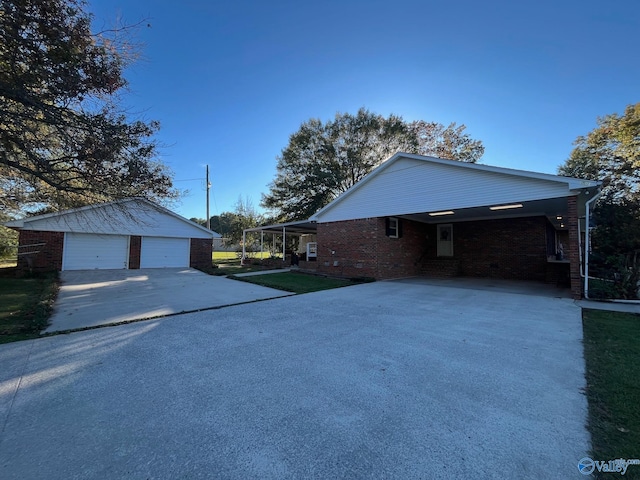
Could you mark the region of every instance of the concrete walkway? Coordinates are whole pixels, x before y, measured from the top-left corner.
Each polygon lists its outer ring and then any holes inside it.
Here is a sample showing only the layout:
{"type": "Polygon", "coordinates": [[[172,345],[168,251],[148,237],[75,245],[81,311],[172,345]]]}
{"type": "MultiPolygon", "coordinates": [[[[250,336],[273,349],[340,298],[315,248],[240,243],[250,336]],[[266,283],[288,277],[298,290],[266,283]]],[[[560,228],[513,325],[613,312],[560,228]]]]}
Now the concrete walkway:
{"type": "Polygon", "coordinates": [[[267,299],[290,295],[291,293],[216,276],[211,276],[197,270],[175,268],[171,269],[108,270],[71,271],[61,272],[61,287],[48,328],[44,333],[72,330],[144,319],[267,299]]]}
{"type": "Polygon", "coordinates": [[[582,308],[628,313],[640,314],[640,302],[613,302],[589,300],[584,299],[575,302],[582,308]]]}
{"type": "Polygon", "coordinates": [[[587,414],[580,310],[571,299],[398,282],[378,282],[108,328],[0,345],[0,476],[3,480],[138,479],[336,479],[582,479],[576,464],[591,448],[585,426],[587,414]]]}

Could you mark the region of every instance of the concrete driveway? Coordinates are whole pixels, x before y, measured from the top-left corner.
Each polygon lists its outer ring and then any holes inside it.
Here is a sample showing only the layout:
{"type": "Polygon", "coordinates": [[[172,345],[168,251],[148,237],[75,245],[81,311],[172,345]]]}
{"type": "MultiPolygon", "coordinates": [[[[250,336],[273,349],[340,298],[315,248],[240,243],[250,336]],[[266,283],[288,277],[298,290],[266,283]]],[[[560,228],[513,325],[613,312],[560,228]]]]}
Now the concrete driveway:
{"type": "Polygon", "coordinates": [[[207,275],[195,269],[169,268],[163,269],[66,271],[60,273],[62,285],[46,333],[70,330],[174,314],[179,312],[192,311],[290,295],[290,293],[221,277],[207,275]]]}
{"type": "Polygon", "coordinates": [[[580,479],[576,462],[586,455],[590,443],[585,429],[586,407],[580,310],[571,300],[402,282],[381,282],[357,286],[4,345],[0,345],[0,479],[46,478],[51,479],[258,479],[351,478],[580,479]]]}

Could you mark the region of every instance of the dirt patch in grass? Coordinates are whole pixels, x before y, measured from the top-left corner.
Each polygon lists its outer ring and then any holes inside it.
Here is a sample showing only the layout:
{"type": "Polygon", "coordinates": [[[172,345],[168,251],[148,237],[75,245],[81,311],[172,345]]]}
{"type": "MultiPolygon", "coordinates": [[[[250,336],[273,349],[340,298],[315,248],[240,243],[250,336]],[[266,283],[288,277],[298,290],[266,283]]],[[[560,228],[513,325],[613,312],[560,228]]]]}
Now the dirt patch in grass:
{"type": "MultiPolygon", "coordinates": [[[[591,459],[598,461],[606,461],[616,459],[640,459],[640,315],[594,310],[583,310],[584,343],[589,411],[589,428],[592,438],[592,446],[591,459]]],[[[640,478],[640,465],[630,465],[624,478],[640,478]]],[[[619,473],[613,474],[598,473],[596,468],[596,478],[621,478],[619,473]]]]}
{"type": "Polygon", "coordinates": [[[239,280],[268,287],[300,294],[348,286],[363,283],[364,280],[352,279],[339,279],[308,274],[295,272],[285,272],[281,273],[277,273],[244,277],[229,277],[239,280]]]}
{"type": "Polygon", "coordinates": [[[46,327],[58,289],[57,274],[52,273],[23,278],[0,277],[0,343],[22,340],[39,336],[40,331],[46,327]]]}

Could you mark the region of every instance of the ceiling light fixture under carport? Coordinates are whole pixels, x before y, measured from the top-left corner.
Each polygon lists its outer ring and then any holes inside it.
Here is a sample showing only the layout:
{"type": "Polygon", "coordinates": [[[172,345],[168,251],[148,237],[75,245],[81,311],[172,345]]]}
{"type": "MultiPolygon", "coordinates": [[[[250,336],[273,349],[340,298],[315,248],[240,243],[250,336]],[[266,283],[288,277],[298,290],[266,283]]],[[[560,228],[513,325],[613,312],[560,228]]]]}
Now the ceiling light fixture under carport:
{"type": "Polygon", "coordinates": [[[438,212],[435,212],[429,213],[429,216],[436,216],[451,215],[455,213],[454,211],[442,211],[438,212]]]}
{"type": "Polygon", "coordinates": [[[523,206],[522,204],[518,203],[519,204],[499,205],[489,207],[491,211],[500,210],[513,209],[518,208],[522,208],[523,206]]]}

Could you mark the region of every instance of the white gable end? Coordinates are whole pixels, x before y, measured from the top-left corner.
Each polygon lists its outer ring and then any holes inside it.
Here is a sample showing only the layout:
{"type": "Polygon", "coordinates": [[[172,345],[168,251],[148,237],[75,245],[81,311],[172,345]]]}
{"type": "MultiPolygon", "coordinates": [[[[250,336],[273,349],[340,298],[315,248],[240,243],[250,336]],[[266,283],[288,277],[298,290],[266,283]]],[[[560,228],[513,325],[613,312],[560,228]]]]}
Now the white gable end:
{"type": "Polygon", "coordinates": [[[60,213],[56,215],[47,215],[30,220],[25,218],[23,229],[29,230],[56,231],[82,233],[151,236],[185,238],[211,238],[219,235],[213,232],[208,232],[189,221],[143,201],[133,200],[125,202],[101,205],[92,208],[60,213]]]}
{"type": "Polygon", "coordinates": [[[362,185],[357,185],[312,217],[316,222],[329,222],[353,219],[401,215],[495,205],[562,197],[570,194],[568,182],[526,177],[474,168],[462,168],[453,164],[440,163],[402,157],[374,174],[369,178],[362,181],[362,185]]]}

